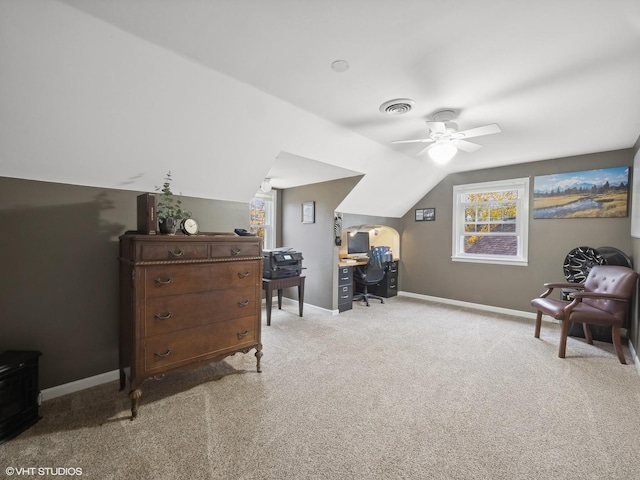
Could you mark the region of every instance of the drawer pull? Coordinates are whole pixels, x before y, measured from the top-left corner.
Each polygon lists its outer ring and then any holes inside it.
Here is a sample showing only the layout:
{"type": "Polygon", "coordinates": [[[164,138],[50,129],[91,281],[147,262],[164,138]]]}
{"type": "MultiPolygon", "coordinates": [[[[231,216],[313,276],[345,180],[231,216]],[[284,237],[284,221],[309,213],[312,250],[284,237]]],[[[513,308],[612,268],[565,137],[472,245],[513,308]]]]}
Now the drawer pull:
{"type": "Polygon", "coordinates": [[[179,251],[169,251],[169,255],[174,258],[182,257],[181,256],[185,253],[181,250],[177,250],[179,251]]]}
{"type": "Polygon", "coordinates": [[[167,314],[155,314],[154,317],[159,320],[166,320],[172,317],[174,313],[170,312],[165,313],[167,314]]]}
{"type": "Polygon", "coordinates": [[[250,272],[248,271],[244,271],[242,272],[238,272],[239,279],[240,278],[245,278],[249,276],[250,274],[250,272]]]}
{"type": "Polygon", "coordinates": [[[231,255],[234,256],[235,256],[241,253],[242,249],[240,248],[231,248],[231,255]]]}
{"type": "Polygon", "coordinates": [[[240,307],[244,307],[248,305],[249,305],[250,301],[249,299],[244,299],[246,300],[239,301],[237,302],[240,307]]]}
{"type": "Polygon", "coordinates": [[[245,337],[249,334],[249,330],[245,330],[244,332],[239,332],[237,333],[238,339],[241,339],[245,337]]]}
{"type": "Polygon", "coordinates": [[[170,277],[166,279],[158,278],[155,279],[155,282],[161,285],[167,285],[171,283],[172,283],[172,277],[170,277]]]}
{"type": "Polygon", "coordinates": [[[171,349],[167,349],[167,351],[163,353],[155,352],[154,351],[154,356],[160,358],[167,358],[170,354],[171,356],[172,351],[171,349]]]}

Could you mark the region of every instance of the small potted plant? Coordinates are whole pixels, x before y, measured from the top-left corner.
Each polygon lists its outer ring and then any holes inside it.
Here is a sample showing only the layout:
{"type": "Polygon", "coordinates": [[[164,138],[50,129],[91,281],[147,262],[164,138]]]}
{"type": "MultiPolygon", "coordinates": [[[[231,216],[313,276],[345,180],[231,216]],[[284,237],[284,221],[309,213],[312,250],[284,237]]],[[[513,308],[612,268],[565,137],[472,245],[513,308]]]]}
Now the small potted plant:
{"type": "Polygon", "coordinates": [[[170,170],[166,175],[163,185],[160,187],[156,186],[156,191],[160,192],[157,203],[157,216],[159,223],[159,229],[161,233],[174,235],[176,231],[177,227],[182,219],[187,218],[191,216],[191,212],[182,209],[182,201],[180,197],[174,195],[171,189],[172,176],[170,170]]]}

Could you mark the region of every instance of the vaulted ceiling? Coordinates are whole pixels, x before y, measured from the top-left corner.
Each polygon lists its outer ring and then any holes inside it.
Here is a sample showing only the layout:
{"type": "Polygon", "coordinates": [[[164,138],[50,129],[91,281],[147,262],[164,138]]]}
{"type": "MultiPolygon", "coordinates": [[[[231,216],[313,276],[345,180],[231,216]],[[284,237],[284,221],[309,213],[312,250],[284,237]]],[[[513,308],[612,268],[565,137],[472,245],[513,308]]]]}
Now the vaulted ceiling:
{"type": "MultiPolygon", "coordinates": [[[[249,184],[235,187],[244,196],[269,175],[275,187],[287,187],[364,173],[351,199],[345,199],[345,211],[400,216],[448,173],[632,147],[640,132],[640,3],[636,0],[585,1],[581,0],[394,0],[108,0],[3,1],[5,27],[3,56],[10,52],[12,61],[0,63],[13,71],[34,59],[16,57],[22,46],[40,32],[42,43],[56,36],[60,50],[87,48],[103,67],[75,58],[71,68],[82,77],[82,68],[102,68],[97,94],[110,88],[116,76],[131,76],[122,87],[144,90],[143,78],[151,72],[175,90],[180,81],[152,61],[159,51],[210,71],[220,101],[204,93],[177,92],[191,102],[200,95],[205,107],[193,105],[192,117],[207,123],[209,113],[223,119],[220,137],[209,145],[196,127],[186,138],[194,141],[192,152],[187,145],[184,162],[195,161],[179,173],[196,187],[198,172],[210,172],[201,164],[219,150],[229,162],[233,143],[242,172],[252,172],[249,184]],[[422,150],[425,144],[394,144],[390,142],[427,136],[426,122],[435,111],[453,108],[460,130],[497,122],[503,133],[473,138],[482,148],[472,153],[459,152],[446,166],[435,166],[422,150]],[[388,115],[378,109],[385,101],[405,98],[414,102],[409,113],[388,115]],[[404,195],[372,201],[382,183],[396,181],[404,195]],[[54,20],[68,20],[49,26],[39,7],[56,5],[54,20]],[[242,164],[243,157],[265,156],[251,170],[242,164]],[[336,59],[348,62],[348,70],[337,73],[331,65],[336,59]],[[21,22],[34,27],[28,38],[17,30],[21,22]],[[116,54],[119,43],[127,56],[116,54]],[[210,146],[211,154],[201,155],[210,146]]],[[[148,188],[163,167],[172,165],[168,160],[156,169],[146,164],[133,168],[126,188],[148,188]]],[[[183,118],[152,133],[161,143],[167,131],[191,119],[183,118]]],[[[206,89],[206,74],[199,81],[183,85],[184,90],[206,89]]],[[[17,164],[0,175],[30,176],[17,164]]],[[[5,91],[1,98],[15,110],[13,92],[5,91]]],[[[210,197],[204,185],[184,193],[210,197]]],[[[220,184],[216,186],[222,198],[237,199],[220,184]]],[[[19,155],[24,146],[16,144],[2,154],[19,155]]],[[[102,106],[100,118],[111,116],[110,103],[102,106]]],[[[69,152],[57,151],[62,166],[69,152]]],[[[184,115],[183,105],[176,105],[176,115],[184,115]]],[[[153,154],[162,159],[166,145],[153,154]]],[[[24,88],[16,75],[14,89],[24,88]]],[[[90,180],[79,175],[78,182],[90,184],[90,180]]],[[[154,110],[153,99],[148,98],[148,110],[154,110]]],[[[121,111],[112,119],[124,122],[121,111]]],[[[124,138],[135,124],[120,132],[124,138]]],[[[129,113],[136,120],[140,111],[129,113]]]]}

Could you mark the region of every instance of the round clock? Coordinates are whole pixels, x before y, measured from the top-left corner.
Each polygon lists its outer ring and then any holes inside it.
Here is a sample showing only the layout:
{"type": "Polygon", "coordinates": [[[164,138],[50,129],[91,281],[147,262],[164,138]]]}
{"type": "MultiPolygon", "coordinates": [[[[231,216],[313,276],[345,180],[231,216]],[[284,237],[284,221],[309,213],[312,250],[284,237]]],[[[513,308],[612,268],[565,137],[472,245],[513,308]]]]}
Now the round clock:
{"type": "Polygon", "coordinates": [[[180,227],[182,232],[187,235],[194,235],[198,233],[199,228],[198,224],[196,220],[192,218],[187,218],[182,221],[180,227]]]}

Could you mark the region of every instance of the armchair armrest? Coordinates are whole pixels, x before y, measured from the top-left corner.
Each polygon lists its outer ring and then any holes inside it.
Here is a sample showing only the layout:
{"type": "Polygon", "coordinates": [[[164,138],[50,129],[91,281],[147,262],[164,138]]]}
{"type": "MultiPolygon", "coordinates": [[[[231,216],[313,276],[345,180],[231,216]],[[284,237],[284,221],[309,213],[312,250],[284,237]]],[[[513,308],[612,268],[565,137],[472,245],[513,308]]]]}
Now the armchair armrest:
{"type": "Polygon", "coordinates": [[[568,288],[584,290],[584,284],[579,283],[561,282],[553,282],[551,283],[545,283],[544,286],[546,288],[568,288]]]}
{"type": "Polygon", "coordinates": [[[616,295],[604,292],[587,292],[581,291],[583,292],[574,292],[569,295],[577,299],[589,298],[609,300],[622,301],[628,301],[627,297],[616,295]]]}
{"type": "Polygon", "coordinates": [[[554,289],[559,288],[570,288],[576,290],[584,290],[584,284],[577,283],[563,282],[553,282],[549,283],[545,283],[544,286],[547,290],[541,294],[539,298],[544,298],[550,295],[554,289]]]}
{"type": "Polygon", "coordinates": [[[624,301],[628,301],[628,298],[617,295],[612,294],[603,292],[586,292],[583,291],[579,292],[574,292],[569,295],[574,299],[564,308],[565,318],[569,318],[571,312],[578,304],[582,302],[583,298],[590,298],[607,300],[624,301]]]}

